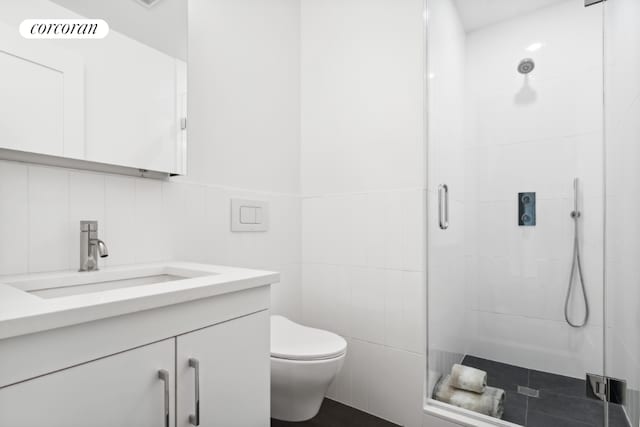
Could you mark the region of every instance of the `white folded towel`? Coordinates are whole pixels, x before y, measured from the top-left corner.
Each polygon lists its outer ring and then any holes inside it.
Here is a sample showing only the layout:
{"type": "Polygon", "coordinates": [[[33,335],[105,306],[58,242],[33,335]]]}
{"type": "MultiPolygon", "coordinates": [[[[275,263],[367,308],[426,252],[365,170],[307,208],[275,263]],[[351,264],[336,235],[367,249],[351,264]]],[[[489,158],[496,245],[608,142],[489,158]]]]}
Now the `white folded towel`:
{"type": "Polygon", "coordinates": [[[477,393],[483,393],[487,386],[487,373],[481,370],[459,364],[455,364],[452,368],[451,375],[451,386],[458,389],[465,390],[477,393]]]}
{"type": "Polygon", "coordinates": [[[439,401],[496,418],[502,418],[504,411],[505,392],[501,389],[490,387],[486,387],[484,393],[480,394],[452,387],[450,381],[451,377],[449,375],[444,378],[436,385],[434,393],[434,398],[439,401]]]}

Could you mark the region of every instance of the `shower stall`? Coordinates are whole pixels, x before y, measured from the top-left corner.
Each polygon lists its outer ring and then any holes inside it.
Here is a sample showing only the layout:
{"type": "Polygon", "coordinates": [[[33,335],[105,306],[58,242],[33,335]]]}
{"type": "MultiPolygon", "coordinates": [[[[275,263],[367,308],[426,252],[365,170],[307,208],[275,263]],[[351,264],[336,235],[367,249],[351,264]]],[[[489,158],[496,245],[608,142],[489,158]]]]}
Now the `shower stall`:
{"type": "Polygon", "coordinates": [[[640,210],[640,13],[639,0],[426,0],[428,147],[428,250],[427,381],[425,405],[427,414],[461,425],[582,426],[640,427],[640,245],[640,226],[635,218],[640,210]],[[451,388],[448,380],[455,365],[474,367],[487,373],[487,386],[503,397],[500,412],[482,409],[482,393],[451,388]]]}

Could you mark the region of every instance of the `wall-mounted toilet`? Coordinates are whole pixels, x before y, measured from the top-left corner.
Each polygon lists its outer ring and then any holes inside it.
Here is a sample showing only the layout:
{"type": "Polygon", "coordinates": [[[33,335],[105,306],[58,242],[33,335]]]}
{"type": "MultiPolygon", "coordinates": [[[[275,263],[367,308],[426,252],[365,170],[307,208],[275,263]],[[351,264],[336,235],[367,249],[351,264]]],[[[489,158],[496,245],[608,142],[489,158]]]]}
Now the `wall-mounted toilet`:
{"type": "Polygon", "coordinates": [[[294,422],[303,421],[313,418],[318,412],[329,386],[340,370],[346,356],[347,346],[345,339],[333,333],[323,330],[302,326],[282,316],[273,315],[271,319],[271,417],[280,420],[294,422]]]}

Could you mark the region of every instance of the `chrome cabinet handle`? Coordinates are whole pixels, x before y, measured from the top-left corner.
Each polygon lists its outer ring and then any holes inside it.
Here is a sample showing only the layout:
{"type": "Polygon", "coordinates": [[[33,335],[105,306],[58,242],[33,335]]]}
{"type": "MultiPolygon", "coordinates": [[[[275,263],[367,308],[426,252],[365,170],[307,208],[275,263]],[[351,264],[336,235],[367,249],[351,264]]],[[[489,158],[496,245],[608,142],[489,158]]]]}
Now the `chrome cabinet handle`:
{"type": "Polygon", "coordinates": [[[163,369],[158,371],[158,378],[164,382],[164,427],[170,427],[170,394],[169,390],[170,386],[169,372],[163,369]]]}
{"type": "Polygon", "coordinates": [[[440,229],[444,230],[448,229],[449,225],[449,200],[448,187],[445,183],[438,186],[438,205],[439,225],[440,229]]]}
{"type": "Polygon", "coordinates": [[[200,426],[200,388],[199,384],[200,380],[199,364],[198,360],[194,358],[190,358],[188,361],[189,367],[194,368],[195,372],[195,415],[189,415],[189,423],[195,426],[200,426]]]}

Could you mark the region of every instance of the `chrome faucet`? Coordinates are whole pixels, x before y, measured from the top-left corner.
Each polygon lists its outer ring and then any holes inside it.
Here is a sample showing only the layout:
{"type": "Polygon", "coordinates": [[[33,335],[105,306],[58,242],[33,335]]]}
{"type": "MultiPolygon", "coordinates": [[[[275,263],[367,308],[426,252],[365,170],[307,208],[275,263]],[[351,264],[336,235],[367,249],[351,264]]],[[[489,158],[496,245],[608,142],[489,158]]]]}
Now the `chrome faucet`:
{"type": "Polygon", "coordinates": [[[98,221],[80,221],[80,267],[79,271],[95,271],[99,270],[98,265],[98,255],[103,258],[108,256],[108,250],[106,245],[102,240],[98,239],[98,221]]]}

